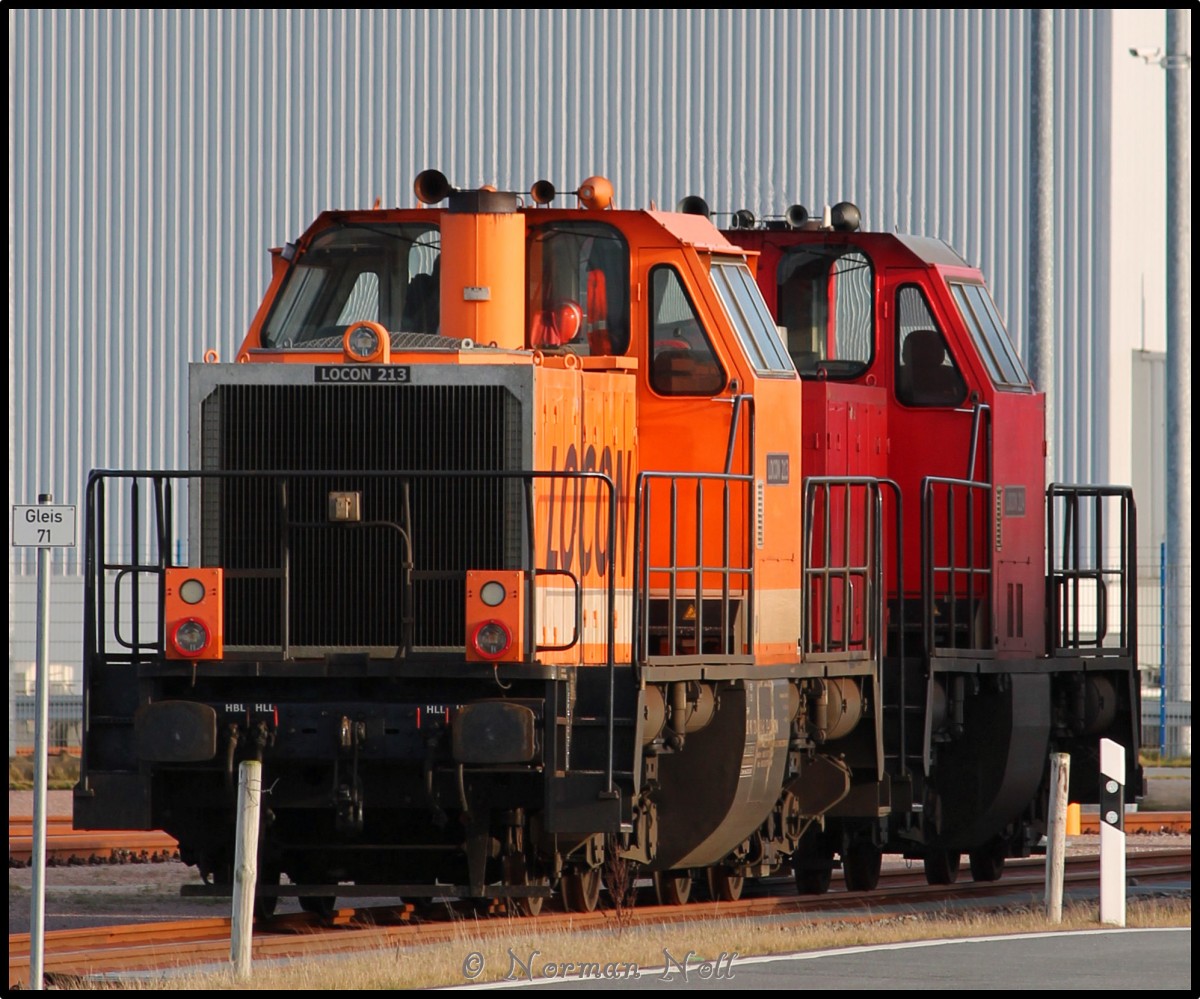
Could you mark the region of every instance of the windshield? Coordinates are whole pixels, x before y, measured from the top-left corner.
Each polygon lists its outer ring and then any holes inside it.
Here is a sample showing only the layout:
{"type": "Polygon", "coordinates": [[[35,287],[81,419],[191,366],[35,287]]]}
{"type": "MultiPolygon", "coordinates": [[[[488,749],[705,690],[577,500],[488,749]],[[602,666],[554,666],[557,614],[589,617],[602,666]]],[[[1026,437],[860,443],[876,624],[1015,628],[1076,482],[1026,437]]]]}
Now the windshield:
{"type": "Polygon", "coordinates": [[[1031,389],[1030,380],[1009,338],[991,297],[983,286],[969,283],[949,282],[956,303],[992,381],[1000,389],[1011,391],[1027,391],[1031,389]]]}
{"type": "Polygon", "coordinates": [[[873,276],[870,260],[854,246],[836,245],[797,248],[786,253],[780,262],[777,275],[778,319],[786,331],[788,351],[799,373],[805,377],[855,378],[867,370],[873,355],[873,276]]]}
{"type": "Polygon", "coordinates": [[[711,269],[712,281],[742,345],[744,352],[756,370],[762,372],[792,372],[792,367],[779,331],[770,318],[769,312],[746,264],[740,261],[714,259],[711,269]]]}
{"type": "Polygon", "coordinates": [[[262,341],[265,347],[340,348],[340,338],[350,323],[367,320],[378,322],[390,331],[438,333],[440,233],[436,227],[422,224],[340,225],[317,236],[291,269],[263,330],[262,341]]]}

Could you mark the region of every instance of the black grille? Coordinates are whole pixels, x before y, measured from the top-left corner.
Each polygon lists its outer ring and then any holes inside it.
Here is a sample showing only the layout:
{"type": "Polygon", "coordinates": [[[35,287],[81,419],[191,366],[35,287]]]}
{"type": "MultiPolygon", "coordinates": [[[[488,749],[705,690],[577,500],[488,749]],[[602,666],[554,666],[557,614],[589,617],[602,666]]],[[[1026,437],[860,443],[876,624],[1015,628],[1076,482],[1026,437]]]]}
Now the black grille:
{"type": "Polygon", "coordinates": [[[519,467],[519,406],[511,393],[497,386],[222,385],[206,400],[204,414],[204,466],[206,470],[289,471],[334,470],[350,474],[223,479],[206,486],[202,508],[203,561],[226,568],[226,644],[232,647],[281,647],[286,626],[288,647],[462,647],[464,627],[464,578],[466,569],[511,566],[520,555],[521,489],[512,480],[447,474],[432,478],[356,476],[354,471],[501,471],[519,467]],[[347,526],[327,521],[330,491],[360,491],[362,524],[347,526]],[[406,533],[412,540],[411,629],[405,634],[406,585],[405,581],[406,533]]]}

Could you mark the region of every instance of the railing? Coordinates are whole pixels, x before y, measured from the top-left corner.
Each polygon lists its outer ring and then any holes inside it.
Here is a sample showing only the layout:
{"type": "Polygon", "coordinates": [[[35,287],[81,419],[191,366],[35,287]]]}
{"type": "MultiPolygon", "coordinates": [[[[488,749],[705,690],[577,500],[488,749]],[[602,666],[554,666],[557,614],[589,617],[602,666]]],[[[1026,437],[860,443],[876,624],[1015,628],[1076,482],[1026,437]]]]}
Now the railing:
{"type": "MultiPolygon", "coordinates": [[[[536,565],[534,481],[541,479],[595,480],[595,498],[589,501],[584,483],[578,486],[581,502],[607,503],[607,542],[595,565],[607,588],[603,623],[608,685],[608,737],[607,789],[613,788],[613,710],[615,685],[616,553],[617,494],[613,480],[601,472],[463,471],[292,471],[251,472],[141,471],[94,471],[88,480],[85,511],[84,651],[85,720],[97,671],[107,665],[156,663],[164,659],[165,572],[172,565],[180,479],[197,484],[251,480],[268,481],[276,500],[273,565],[235,571],[234,578],[265,580],[279,591],[279,641],[273,650],[255,649],[244,655],[287,662],[295,657],[291,634],[294,626],[289,595],[294,568],[297,529],[354,530],[335,523],[324,525],[293,520],[288,513],[290,487],[315,480],[362,483],[365,492],[371,483],[387,480],[404,484],[431,479],[456,480],[467,478],[507,479],[522,483],[523,515],[519,523],[521,557],[518,565],[469,564],[451,570],[443,567],[428,574],[465,581],[467,569],[516,568],[526,569],[524,610],[526,634],[530,636],[530,661],[536,652],[569,648],[581,641],[583,615],[580,579],[563,568],[536,565]],[[566,645],[539,645],[532,638],[538,634],[537,578],[548,575],[567,576],[575,590],[575,633],[566,645]],[[105,546],[110,484],[127,480],[129,537],[140,540],[146,507],[152,509],[148,546],[137,542],[128,558],[110,559],[105,546]],[[151,624],[144,608],[154,608],[156,620],[151,624]]],[[[413,557],[414,539],[420,533],[421,513],[405,506],[396,517],[359,525],[359,529],[375,527],[398,536],[401,555],[392,565],[392,584],[402,591],[395,603],[395,662],[400,662],[413,656],[413,585],[425,571],[413,557]]],[[[461,528],[466,536],[473,526],[465,522],[461,528]]],[[[194,498],[201,488],[188,489],[194,498]]]]}
{"type": "Polygon", "coordinates": [[[922,633],[925,652],[928,656],[939,649],[984,650],[992,648],[991,629],[979,627],[980,616],[989,614],[991,609],[992,561],[989,525],[990,483],[956,478],[927,477],[922,484],[922,548],[923,610],[922,633]]]}
{"type": "Polygon", "coordinates": [[[634,609],[634,650],[638,663],[679,661],[683,656],[702,657],[705,662],[749,662],[751,649],[734,649],[738,618],[749,636],[754,615],[754,559],[756,525],[762,513],[757,500],[753,473],[732,473],[738,438],[742,428],[742,411],[747,409],[745,466],[753,470],[755,450],[755,416],[753,395],[741,394],[716,400],[732,404],[723,473],[647,471],[639,473],[636,491],[634,609]],[[680,564],[679,491],[688,482],[694,491],[693,512],[695,528],[694,560],[680,564]],[[708,526],[704,503],[705,485],[720,491],[721,515],[720,555],[716,561],[706,561],[705,533],[708,526]],[[665,483],[669,491],[666,532],[668,555],[664,564],[651,564],[651,541],[660,539],[662,527],[652,517],[655,482],[665,483]],[[732,490],[739,489],[745,534],[735,542],[743,546],[744,555],[738,565],[733,564],[734,537],[731,525],[732,490]],[[665,649],[650,650],[651,637],[658,632],[665,641],[665,649]],[[680,622],[680,601],[688,604],[694,617],[680,622]],[[718,578],[720,587],[705,586],[705,576],[718,578]],[[693,576],[694,586],[680,585],[682,576],[693,576]],[[681,653],[680,643],[690,638],[691,648],[681,653]],[[707,623],[715,614],[718,624],[707,623]],[[719,588],[719,596],[710,595],[719,588]]]}
{"type": "Polygon", "coordinates": [[[804,484],[804,524],[802,593],[801,650],[806,654],[859,650],[876,659],[882,652],[883,539],[881,481],[870,477],[808,477],[804,484]],[[840,615],[840,628],[834,624],[840,615]]]}
{"type": "Polygon", "coordinates": [[[754,608],[753,547],[753,476],[740,474],[643,472],[638,475],[635,526],[636,577],[634,582],[635,604],[634,631],[638,661],[643,664],[657,660],[703,655],[706,662],[747,662],[748,651],[735,649],[736,618],[740,615],[748,631],[754,608]],[[651,561],[651,541],[660,529],[652,514],[656,484],[662,484],[668,491],[666,534],[667,560],[657,565],[651,561]],[[681,561],[680,490],[693,492],[691,507],[696,527],[689,560],[681,561]],[[705,513],[705,486],[719,492],[721,505],[719,553],[711,552],[718,545],[705,543],[706,528],[713,518],[705,513]],[[733,557],[735,543],[730,512],[735,488],[742,494],[744,535],[735,541],[745,556],[735,565],[733,557]],[[657,632],[665,642],[664,647],[651,650],[651,636],[657,632]],[[681,606],[687,619],[681,620],[681,606]],[[690,648],[680,648],[688,640],[690,648]]]}
{"type": "Polygon", "coordinates": [[[1047,618],[1047,645],[1051,655],[1134,656],[1137,639],[1137,611],[1136,508],[1131,487],[1051,484],[1047,491],[1047,541],[1050,612],[1047,618]],[[1110,549],[1106,536],[1115,518],[1105,512],[1114,504],[1118,545],[1110,549]],[[1106,552],[1115,551],[1115,564],[1109,564],[1106,552]]]}

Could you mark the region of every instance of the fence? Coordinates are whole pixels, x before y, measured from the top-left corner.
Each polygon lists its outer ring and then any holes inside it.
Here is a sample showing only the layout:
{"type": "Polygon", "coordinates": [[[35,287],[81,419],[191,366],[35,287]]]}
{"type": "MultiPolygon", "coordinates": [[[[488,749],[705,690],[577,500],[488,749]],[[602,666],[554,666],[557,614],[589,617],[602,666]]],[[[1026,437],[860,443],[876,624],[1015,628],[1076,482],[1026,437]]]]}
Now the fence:
{"type": "MultiPolygon", "coordinates": [[[[1164,594],[1174,593],[1180,607],[1190,608],[1190,565],[1180,567],[1174,587],[1169,585],[1160,550],[1139,551],[1137,652],[1142,681],[1143,747],[1160,752],[1164,758],[1191,757],[1191,616],[1182,614],[1172,630],[1167,627],[1171,601],[1164,601],[1164,594]]],[[[82,576],[59,569],[52,575],[50,644],[48,650],[51,679],[51,715],[61,731],[70,731],[69,719],[78,720],[82,677],[83,591],[82,576]]],[[[9,756],[33,746],[32,722],[23,717],[22,698],[32,699],[36,650],[37,574],[29,569],[27,561],[10,561],[10,614],[9,756]]],[[[153,620],[154,608],[146,608],[147,620],[153,620]]]]}

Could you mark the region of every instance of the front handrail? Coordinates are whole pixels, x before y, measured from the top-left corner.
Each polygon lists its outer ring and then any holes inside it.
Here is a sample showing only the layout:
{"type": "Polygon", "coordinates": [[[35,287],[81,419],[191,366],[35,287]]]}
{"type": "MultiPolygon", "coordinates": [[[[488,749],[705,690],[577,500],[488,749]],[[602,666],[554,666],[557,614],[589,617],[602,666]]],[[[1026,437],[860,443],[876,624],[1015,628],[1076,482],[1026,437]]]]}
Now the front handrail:
{"type": "MultiPolygon", "coordinates": [[[[287,511],[287,483],[305,480],[398,480],[404,483],[425,479],[506,479],[522,482],[525,513],[524,542],[520,568],[526,570],[526,626],[533,652],[567,649],[581,641],[583,616],[580,582],[575,577],[575,630],[568,645],[541,646],[533,638],[537,633],[536,581],[539,575],[573,575],[557,567],[537,565],[534,482],[549,479],[595,480],[595,503],[607,502],[607,541],[603,553],[594,553],[599,574],[607,579],[606,612],[603,617],[608,687],[606,793],[613,793],[614,706],[615,702],[617,522],[618,494],[614,479],[599,471],[417,470],[216,470],[153,470],[93,470],[85,490],[84,709],[86,726],[94,671],[108,663],[128,663],[136,667],[165,657],[165,570],[174,564],[172,552],[173,529],[179,492],[174,486],[178,481],[273,480],[281,507],[287,511]],[[115,639],[128,653],[107,653],[106,577],[110,573],[132,579],[131,637],[115,639]],[[129,479],[129,534],[132,551],[128,560],[109,560],[107,546],[109,483],[129,479]],[[144,640],[139,577],[154,576],[158,631],[153,641],[144,640]],[[152,491],[153,519],[149,558],[142,558],[141,491],[145,482],[152,491]]],[[[279,579],[286,598],[289,574],[288,545],[284,540],[277,569],[241,571],[279,579]]],[[[397,647],[397,660],[412,651],[412,607],[407,603],[400,615],[402,632],[397,647]]],[[[413,558],[411,527],[390,522],[373,523],[397,531],[405,547],[404,571],[411,571],[413,558]]],[[[281,659],[289,656],[289,623],[286,603],[282,610],[281,659]]],[[[281,535],[286,539],[287,529],[323,525],[303,525],[281,517],[281,535]]],[[[586,497],[586,487],[581,485],[579,495],[586,497]]],[[[583,518],[578,521],[582,540],[583,518]]],[[[119,601],[112,610],[119,616],[119,601]]],[[[410,600],[412,587],[404,587],[410,600]]]]}
{"type": "Polygon", "coordinates": [[[989,482],[930,476],[922,480],[922,543],[923,613],[922,632],[925,654],[930,655],[939,649],[983,651],[991,648],[990,628],[985,635],[985,645],[973,646],[976,619],[981,610],[990,611],[993,570],[989,524],[991,487],[989,482]],[[935,614],[938,598],[945,602],[947,646],[938,646],[935,614]],[[960,494],[966,507],[965,526],[966,553],[958,551],[958,526],[960,494]],[[959,602],[964,596],[966,607],[965,625],[971,638],[959,643],[959,602]],[[936,556],[939,538],[945,541],[946,561],[939,564],[936,556]],[[938,504],[939,494],[945,494],[944,516],[938,504]]]}
{"type": "Polygon", "coordinates": [[[1047,584],[1048,588],[1047,647],[1051,656],[1087,655],[1127,657],[1134,656],[1137,637],[1136,550],[1136,506],[1131,487],[1117,486],[1052,484],[1047,489],[1047,584]],[[1117,564],[1109,565],[1105,561],[1106,502],[1117,502],[1117,564]],[[1095,591],[1094,626],[1090,633],[1085,629],[1088,586],[1095,591]],[[1109,634],[1110,588],[1116,588],[1115,636],[1109,634]],[[1105,644],[1114,636],[1116,645],[1105,644]],[[1062,507],[1062,521],[1057,515],[1062,507]]]}

